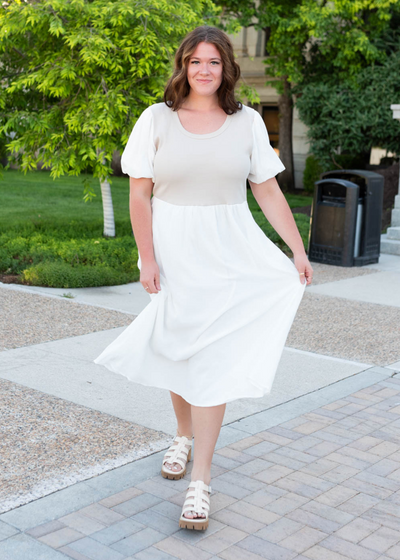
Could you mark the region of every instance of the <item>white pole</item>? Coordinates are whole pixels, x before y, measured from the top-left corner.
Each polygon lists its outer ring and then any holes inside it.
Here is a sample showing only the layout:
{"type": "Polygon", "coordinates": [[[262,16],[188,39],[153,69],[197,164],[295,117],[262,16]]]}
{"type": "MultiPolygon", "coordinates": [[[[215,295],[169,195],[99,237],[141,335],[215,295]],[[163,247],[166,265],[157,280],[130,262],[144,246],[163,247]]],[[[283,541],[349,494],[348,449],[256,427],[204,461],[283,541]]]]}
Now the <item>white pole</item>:
{"type": "Polygon", "coordinates": [[[113,206],[111,188],[110,184],[107,177],[100,180],[100,184],[102,197],[104,226],[103,231],[103,235],[107,237],[115,237],[115,224],[113,206]]]}

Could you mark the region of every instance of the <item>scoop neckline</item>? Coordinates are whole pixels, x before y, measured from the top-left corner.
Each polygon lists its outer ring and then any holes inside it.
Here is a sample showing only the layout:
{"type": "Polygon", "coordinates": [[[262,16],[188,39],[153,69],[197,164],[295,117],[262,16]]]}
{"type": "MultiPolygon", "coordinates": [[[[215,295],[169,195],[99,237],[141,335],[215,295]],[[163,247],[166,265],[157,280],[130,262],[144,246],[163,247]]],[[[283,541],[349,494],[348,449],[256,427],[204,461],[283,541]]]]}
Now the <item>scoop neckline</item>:
{"type": "Polygon", "coordinates": [[[231,121],[232,115],[227,114],[227,116],[223,124],[217,130],[210,133],[198,134],[190,132],[184,128],[181,122],[177,111],[173,111],[174,116],[178,126],[182,132],[186,135],[190,137],[202,139],[210,138],[218,135],[225,131],[229,125],[231,121]]]}

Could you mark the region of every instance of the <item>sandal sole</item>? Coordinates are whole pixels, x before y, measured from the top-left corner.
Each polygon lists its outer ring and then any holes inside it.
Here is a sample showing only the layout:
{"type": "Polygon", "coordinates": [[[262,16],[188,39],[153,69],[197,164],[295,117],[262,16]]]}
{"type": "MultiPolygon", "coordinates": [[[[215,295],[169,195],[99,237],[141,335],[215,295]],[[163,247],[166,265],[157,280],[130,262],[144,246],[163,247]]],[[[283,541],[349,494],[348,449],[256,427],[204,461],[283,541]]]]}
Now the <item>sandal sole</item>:
{"type": "Polygon", "coordinates": [[[182,516],[179,520],[179,527],[182,528],[193,530],[206,530],[208,527],[209,521],[208,519],[196,522],[187,518],[182,518],[182,516]]]}
{"type": "Polygon", "coordinates": [[[174,474],[168,471],[161,470],[161,473],[164,478],[172,480],[179,480],[185,476],[186,474],[186,467],[184,470],[174,474]]]}

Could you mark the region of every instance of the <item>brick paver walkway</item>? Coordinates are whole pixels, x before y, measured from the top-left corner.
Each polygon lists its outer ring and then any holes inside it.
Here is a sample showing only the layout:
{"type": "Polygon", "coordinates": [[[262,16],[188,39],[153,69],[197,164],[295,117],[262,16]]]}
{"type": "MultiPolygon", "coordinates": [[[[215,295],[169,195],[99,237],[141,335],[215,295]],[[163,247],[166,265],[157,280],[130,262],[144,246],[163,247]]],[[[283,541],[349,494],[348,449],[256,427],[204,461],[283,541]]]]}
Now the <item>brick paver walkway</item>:
{"type": "MultiPolygon", "coordinates": [[[[54,520],[26,529],[25,534],[46,545],[40,558],[72,558],[76,560],[165,560],[169,559],[198,560],[220,559],[231,560],[400,560],[400,375],[396,374],[330,403],[252,435],[243,434],[243,438],[215,451],[213,462],[210,526],[204,533],[178,528],[178,520],[190,478],[191,462],[186,477],[178,481],[166,480],[160,474],[54,520]]],[[[9,528],[4,522],[0,527],[0,534],[9,528]]]]}

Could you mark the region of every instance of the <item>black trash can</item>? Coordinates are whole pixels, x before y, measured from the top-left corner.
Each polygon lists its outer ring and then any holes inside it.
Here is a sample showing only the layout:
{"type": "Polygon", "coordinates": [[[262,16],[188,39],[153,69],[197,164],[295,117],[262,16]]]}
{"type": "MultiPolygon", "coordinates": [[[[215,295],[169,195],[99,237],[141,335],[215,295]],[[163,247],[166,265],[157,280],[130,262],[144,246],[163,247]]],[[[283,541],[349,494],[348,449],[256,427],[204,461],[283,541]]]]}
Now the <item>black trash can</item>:
{"type": "Polygon", "coordinates": [[[361,266],[379,261],[384,177],[374,172],[362,170],[335,170],[321,174],[321,181],[317,181],[314,195],[309,242],[309,259],[315,262],[321,262],[343,266],[361,266]]]}
{"type": "Polygon", "coordinates": [[[364,170],[351,170],[339,170],[329,171],[321,175],[321,179],[328,178],[341,178],[353,182],[359,186],[359,195],[363,202],[363,211],[360,235],[360,249],[359,254],[354,256],[354,266],[361,266],[379,262],[382,218],[383,205],[384,177],[380,174],[364,170]]]}
{"type": "Polygon", "coordinates": [[[308,256],[310,261],[341,266],[353,266],[357,215],[359,199],[359,186],[353,183],[342,179],[324,179],[315,183],[310,232],[308,256]]]}

